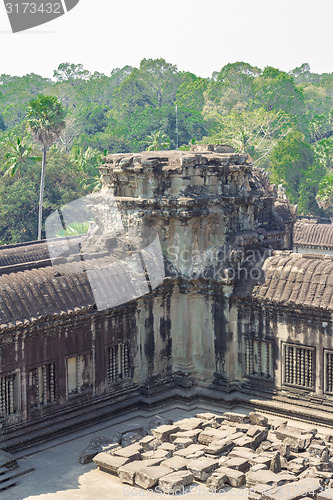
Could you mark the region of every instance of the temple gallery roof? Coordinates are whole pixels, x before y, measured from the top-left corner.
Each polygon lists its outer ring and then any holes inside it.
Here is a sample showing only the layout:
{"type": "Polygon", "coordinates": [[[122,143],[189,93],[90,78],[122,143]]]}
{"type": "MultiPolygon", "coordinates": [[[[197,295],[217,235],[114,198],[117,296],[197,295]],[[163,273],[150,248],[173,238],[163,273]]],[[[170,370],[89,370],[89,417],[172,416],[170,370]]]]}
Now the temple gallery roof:
{"type": "Polygon", "coordinates": [[[298,247],[333,250],[333,225],[327,224],[317,224],[313,223],[297,222],[294,227],[294,245],[298,247]]]}
{"type": "Polygon", "coordinates": [[[333,257],[325,255],[298,254],[287,251],[276,251],[272,257],[267,258],[262,267],[264,272],[261,279],[250,293],[248,284],[247,293],[252,295],[253,298],[265,303],[270,303],[291,306],[316,308],[320,310],[333,310],[333,257]]]}

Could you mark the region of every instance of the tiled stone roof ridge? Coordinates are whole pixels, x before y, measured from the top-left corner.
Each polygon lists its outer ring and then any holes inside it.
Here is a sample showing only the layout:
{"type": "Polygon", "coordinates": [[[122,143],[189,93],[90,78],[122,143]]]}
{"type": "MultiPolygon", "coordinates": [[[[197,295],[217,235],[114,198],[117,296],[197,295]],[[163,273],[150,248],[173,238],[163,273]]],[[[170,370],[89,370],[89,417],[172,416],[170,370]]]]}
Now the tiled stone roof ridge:
{"type": "Polygon", "coordinates": [[[298,221],[294,227],[294,245],[303,247],[308,248],[318,248],[322,249],[333,250],[333,225],[327,224],[321,224],[307,223],[298,221]]]}

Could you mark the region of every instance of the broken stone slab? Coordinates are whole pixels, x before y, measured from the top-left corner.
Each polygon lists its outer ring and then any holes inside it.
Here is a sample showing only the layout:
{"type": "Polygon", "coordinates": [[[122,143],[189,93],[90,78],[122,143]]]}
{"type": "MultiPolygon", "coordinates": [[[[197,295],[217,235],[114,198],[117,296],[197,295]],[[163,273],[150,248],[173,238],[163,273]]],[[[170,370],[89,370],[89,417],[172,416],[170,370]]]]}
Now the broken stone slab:
{"type": "Polygon", "coordinates": [[[196,429],[201,429],[204,421],[203,419],[196,418],[192,417],[194,418],[187,418],[174,422],[174,425],[178,426],[180,431],[181,432],[188,431],[192,431],[196,429]]]}
{"type": "Polygon", "coordinates": [[[174,456],[172,457],[167,459],[163,461],[162,465],[164,465],[176,471],[179,470],[183,470],[187,468],[188,460],[182,457],[178,456],[174,456]]]}
{"type": "Polygon", "coordinates": [[[217,423],[222,423],[223,419],[224,421],[224,417],[223,415],[219,415],[212,413],[207,412],[205,413],[196,414],[196,418],[207,421],[211,420],[216,422],[217,423]]]}
{"type": "Polygon", "coordinates": [[[317,493],[321,492],[322,488],[321,484],[319,480],[314,478],[306,478],[295,482],[291,483],[272,489],[269,493],[269,490],[263,494],[263,500],[298,500],[302,499],[307,496],[310,496],[310,498],[316,498],[317,493]]]}
{"type": "Polygon", "coordinates": [[[270,418],[269,421],[270,428],[273,430],[275,430],[279,428],[285,426],[283,427],[287,426],[287,420],[282,418],[277,417],[275,418],[270,418]]]}
{"type": "Polygon", "coordinates": [[[127,483],[131,485],[135,484],[135,474],[145,467],[150,466],[160,465],[162,459],[150,459],[152,460],[140,461],[136,461],[128,463],[118,469],[117,473],[119,478],[122,483],[127,483]]]}
{"type": "Polygon", "coordinates": [[[258,463],[258,464],[251,466],[250,470],[253,472],[257,472],[261,470],[268,470],[268,468],[266,464],[262,463],[258,463]]]}
{"type": "Polygon", "coordinates": [[[189,461],[187,465],[188,470],[192,473],[195,479],[201,481],[206,481],[211,474],[219,467],[219,463],[217,460],[213,460],[203,457],[197,459],[189,461]]]}
{"type": "Polygon", "coordinates": [[[325,445],[322,445],[312,441],[307,451],[309,452],[311,456],[318,458],[320,458],[325,448],[326,448],[325,445]]]}
{"type": "Polygon", "coordinates": [[[123,447],[127,447],[131,445],[132,444],[136,443],[143,437],[143,433],[130,432],[123,435],[121,441],[121,446],[123,447]]]}
{"type": "Polygon", "coordinates": [[[177,439],[190,439],[195,443],[196,443],[199,435],[202,431],[201,429],[191,429],[193,430],[182,431],[174,433],[169,436],[170,442],[174,442],[177,439]]]}
{"type": "Polygon", "coordinates": [[[193,483],[194,476],[191,472],[187,471],[177,471],[167,475],[160,478],[158,482],[159,489],[159,493],[168,494],[175,494],[179,491],[181,491],[187,486],[193,483]]]}
{"type": "Polygon", "coordinates": [[[262,429],[262,430],[255,434],[255,435],[252,439],[252,444],[251,442],[250,447],[254,450],[255,450],[259,447],[261,443],[265,441],[267,437],[268,431],[267,429],[262,429]]]}
{"type": "Polygon", "coordinates": [[[154,436],[158,441],[163,442],[168,441],[171,434],[175,434],[179,431],[179,427],[174,425],[162,425],[158,427],[151,430],[151,431],[154,436]]]}
{"type": "MultiPolygon", "coordinates": [[[[207,455],[203,452],[205,451],[198,451],[192,454],[187,456],[187,459],[190,460],[194,460],[201,457],[202,457],[207,455]]],[[[215,458],[216,460],[216,457],[215,458]]]]}
{"type": "Polygon", "coordinates": [[[297,457],[296,459],[293,459],[288,462],[287,469],[290,472],[296,475],[298,475],[304,471],[305,469],[309,467],[309,461],[301,457],[297,457]]]}
{"type": "Polygon", "coordinates": [[[206,445],[206,446],[210,445],[213,441],[219,441],[224,439],[236,433],[225,430],[216,429],[211,427],[208,427],[204,429],[204,430],[200,432],[197,438],[199,444],[206,445]]]}
{"type": "Polygon", "coordinates": [[[289,473],[281,472],[277,474],[269,470],[263,470],[256,472],[250,470],[246,476],[246,482],[248,487],[254,486],[258,483],[262,484],[266,484],[268,486],[281,486],[288,483],[295,481],[295,476],[289,473]]]}
{"type": "Polygon", "coordinates": [[[254,412],[250,412],[249,415],[250,423],[256,425],[266,427],[268,424],[268,419],[262,415],[258,413],[254,412]]]}
{"type": "Polygon", "coordinates": [[[180,456],[185,458],[199,451],[203,451],[205,447],[203,445],[197,444],[193,444],[183,449],[178,450],[174,452],[174,456],[180,456]]]}
{"type": "Polygon", "coordinates": [[[218,493],[222,493],[221,491],[224,487],[227,479],[226,475],[222,473],[218,473],[214,472],[208,479],[206,483],[206,487],[208,488],[210,492],[218,493]]]}
{"type": "Polygon", "coordinates": [[[231,422],[246,423],[250,423],[250,417],[247,415],[239,413],[233,412],[227,412],[223,414],[224,419],[229,421],[231,422]]]}
{"type": "Polygon", "coordinates": [[[251,460],[258,457],[252,450],[248,448],[236,447],[229,453],[229,457],[240,457],[246,459],[251,460]]]}
{"type": "Polygon", "coordinates": [[[145,432],[143,426],[144,425],[132,423],[134,424],[128,424],[123,427],[122,426],[119,430],[118,428],[116,432],[118,439],[118,441],[120,444],[123,438],[126,434],[135,434],[139,436],[139,438],[144,436],[145,432]]]}
{"type": "Polygon", "coordinates": [[[243,434],[243,435],[233,440],[236,447],[243,447],[252,448],[253,443],[253,439],[243,434]]]}
{"type": "Polygon", "coordinates": [[[147,467],[140,469],[135,476],[135,484],[140,487],[144,489],[149,489],[155,487],[158,483],[160,479],[165,476],[175,471],[169,468],[164,465],[160,465],[156,466],[147,467]]]}
{"type": "Polygon", "coordinates": [[[245,484],[246,478],[245,474],[237,470],[228,468],[223,466],[224,467],[220,467],[214,472],[217,474],[225,475],[226,476],[226,480],[225,482],[231,486],[238,488],[245,484]]]}
{"type": "Polygon", "coordinates": [[[224,464],[226,467],[237,470],[244,473],[248,472],[250,468],[250,462],[247,460],[239,457],[235,457],[227,460],[224,464]]]}
{"type": "Polygon", "coordinates": [[[142,446],[138,443],[137,443],[126,447],[118,449],[113,452],[114,455],[126,458],[130,461],[140,460],[141,458],[141,454],[143,450],[142,446]]]}
{"type": "Polygon", "coordinates": [[[219,455],[229,450],[234,446],[234,442],[232,438],[225,438],[225,439],[214,441],[208,446],[204,448],[205,453],[213,455],[219,455]]]}
{"type": "Polygon", "coordinates": [[[250,464],[254,466],[255,465],[260,465],[258,464],[264,465],[269,469],[271,465],[271,457],[263,456],[264,455],[260,455],[256,456],[254,457],[256,458],[250,459],[250,464]]]}
{"type": "Polygon", "coordinates": [[[106,452],[102,452],[95,456],[93,460],[96,465],[102,470],[116,475],[119,468],[123,466],[129,462],[128,458],[116,456],[106,452]]]}
{"type": "Polygon", "coordinates": [[[144,452],[141,454],[142,460],[155,459],[162,459],[164,460],[171,457],[172,456],[172,452],[158,448],[156,450],[152,450],[147,452],[144,452]]]}
{"type": "Polygon", "coordinates": [[[156,450],[159,445],[158,442],[154,436],[148,435],[139,440],[139,445],[142,446],[143,450],[146,451],[156,450]]]}
{"type": "Polygon", "coordinates": [[[192,444],[194,444],[192,439],[186,438],[178,438],[172,442],[175,447],[175,451],[180,450],[178,449],[183,449],[191,445],[192,444]]]}
{"type": "Polygon", "coordinates": [[[104,451],[109,451],[107,450],[115,449],[119,447],[119,441],[117,441],[117,436],[111,437],[102,436],[98,436],[91,439],[88,445],[79,457],[79,463],[83,464],[87,464],[91,462],[96,455],[104,451]]]}

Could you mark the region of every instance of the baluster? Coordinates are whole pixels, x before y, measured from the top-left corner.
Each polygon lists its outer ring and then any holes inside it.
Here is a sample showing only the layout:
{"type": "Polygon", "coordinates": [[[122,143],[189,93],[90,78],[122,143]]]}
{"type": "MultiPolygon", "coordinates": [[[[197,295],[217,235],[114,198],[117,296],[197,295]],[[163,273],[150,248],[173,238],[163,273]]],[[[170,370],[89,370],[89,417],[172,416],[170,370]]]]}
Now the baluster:
{"type": "Polygon", "coordinates": [[[53,363],[51,363],[49,369],[49,379],[50,397],[50,402],[54,402],[55,400],[55,364],[53,363]]]}
{"type": "Polygon", "coordinates": [[[327,390],[328,392],[332,392],[332,354],[328,353],[327,356],[327,376],[326,374],[327,380],[327,390]]]}
{"type": "Polygon", "coordinates": [[[246,374],[250,374],[250,340],[248,339],[246,339],[246,374]]]}
{"type": "Polygon", "coordinates": [[[249,358],[249,372],[252,376],[254,370],[254,366],[253,351],[253,340],[251,339],[249,339],[249,358]]]}
{"type": "Polygon", "coordinates": [[[265,377],[270,378],[270,374],[271,370],[270,371],[271,361],[270,348],[270,344],[269,342],[265,342],[265,352],[266,356],[265,361],[265,377]]]}
{"type": "Polygon", "coordinates": [[[129,344],[125,343],[124,348],[124,378],[127,379],[129,378],[129,354],[128,345],[129,344]]]}
{"type": "Polygon", "coordinates": [[[300,385],[300,354],[301,350],[300,348],[296,348],[296,381],[297,385],[300,385]]]}
{"type": "Polygon", "coordinates": [[[47,378],[47,374],[46,365],[43,365],[42,368],[42,378],[43,382],[42,387],[43,385],[42,399],[42,403],[45,405],[47,405],[48,401],[48,389],[47,378]]]}
{"type": "Polygon", "coordinates": [[[3,390],[3,377],[0,377],[0,416],[4,415],[3,414],[3,401],[4,397],[3,390]]]}
{"type": "Polygon", "coordinates": [[[37,407],[40,403],[40,390],[39,377],[38,368],[35,368],[34,372],[35,384],[36,403],[37,407]]]}
{"type": "Polygon", "coordinates": [[[311,387],[312,387],[313,383],[313,352],[312,350],[308,350],[309,366],[309,372],[308,385],[306,386],[311,387]]]}
{"type": "Polygon", "coordinates": [[[10,375],[9,378],[9,414],[13,414],[14,412],[14,387],[13,383],[15,375],[10,375]]]}
{"type": "Polygon", "coordinates": [[[257,347],[256,345],[257,349],[256,349],[257,351],[257,373],[260,377],[262,375],[261,364],[261,342],[259,339],[257,342],[256,340],[257,347]]]}
{"type": "Polygon", "coordinates": [[[306,354],[304,349],[302,349],[301,352],[301,356],[300,361],[301,365],[300,370],[301,368],[301,385],[304,386],[306,385],[305,378],[305,363],[304,358],[305,360],[305,354],[306,354]]]}
{"type": "Polygon", "coordinates": [[[81,382],[80,372],[81,364],[81,356],[77,356],[76,359],[76,381],[77,393],[81,393],[81,382]]]}

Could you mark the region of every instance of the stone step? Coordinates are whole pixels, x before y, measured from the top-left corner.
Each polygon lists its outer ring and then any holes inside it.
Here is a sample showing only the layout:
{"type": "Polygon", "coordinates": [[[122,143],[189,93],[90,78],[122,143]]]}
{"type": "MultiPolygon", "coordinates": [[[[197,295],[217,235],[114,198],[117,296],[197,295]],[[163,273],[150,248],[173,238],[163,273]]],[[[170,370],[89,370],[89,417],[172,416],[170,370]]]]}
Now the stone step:
{"type": "Polygon", "coordinates": [[[8,488],[15,485],[17,481],[18,478],[33,471],[34,469],[33,467],[23,468],[20,467],[13,470],[7,470],[6,472],[2,472],[0,476],[0,491],[8,488]]]}

